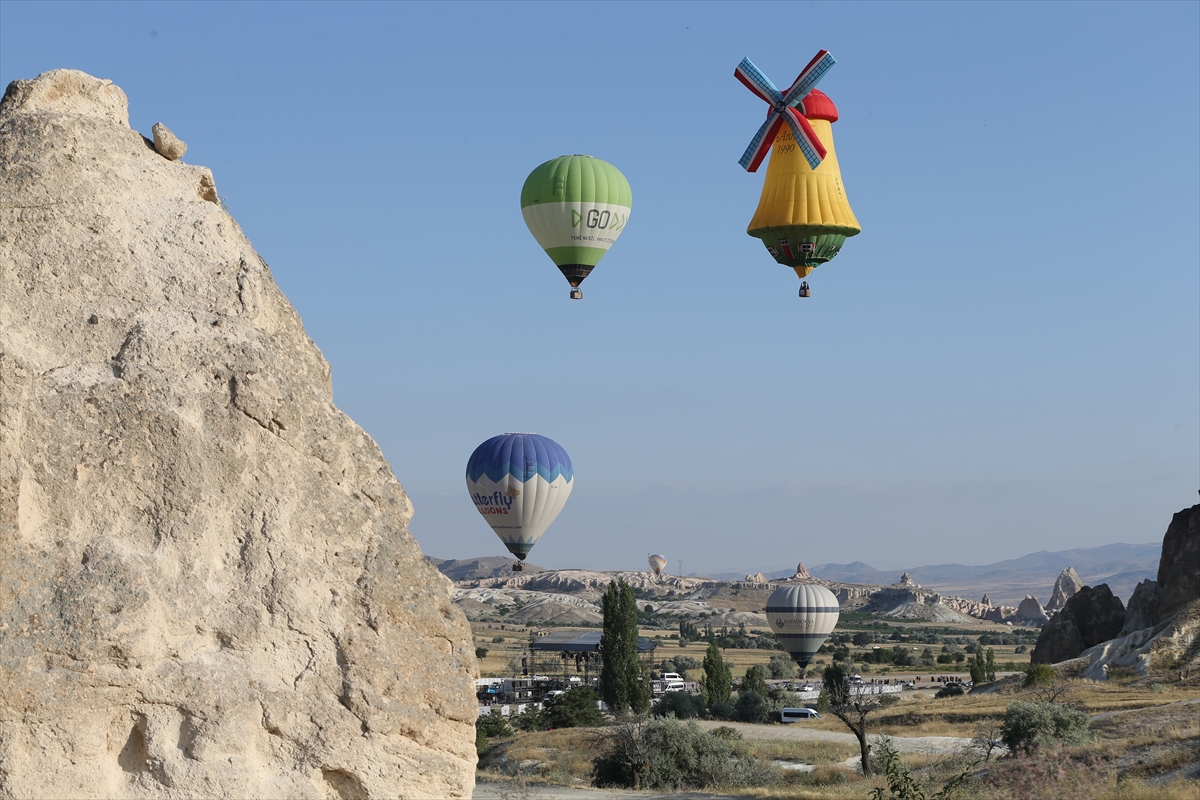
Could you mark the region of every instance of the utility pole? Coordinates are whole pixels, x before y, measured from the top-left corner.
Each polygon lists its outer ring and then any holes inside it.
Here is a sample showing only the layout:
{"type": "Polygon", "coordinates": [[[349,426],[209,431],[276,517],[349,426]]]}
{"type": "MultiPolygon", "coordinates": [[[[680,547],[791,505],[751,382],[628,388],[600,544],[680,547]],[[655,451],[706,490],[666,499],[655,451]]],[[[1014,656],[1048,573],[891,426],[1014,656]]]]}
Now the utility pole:
{"type": "Polygon", "coordinates": [[[678,559],[679,571],[679,577],[682,578],[684,577],[683,568],[683,559],[678,559]]]}

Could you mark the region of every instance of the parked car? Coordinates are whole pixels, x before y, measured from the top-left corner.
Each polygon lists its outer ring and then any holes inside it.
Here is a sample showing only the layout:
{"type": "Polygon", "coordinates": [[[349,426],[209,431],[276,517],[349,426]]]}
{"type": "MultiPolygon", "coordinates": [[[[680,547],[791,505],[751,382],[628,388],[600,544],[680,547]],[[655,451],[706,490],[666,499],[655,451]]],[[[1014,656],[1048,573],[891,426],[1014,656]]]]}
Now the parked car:
{"type": "Polygon", "coordinates": [[[805,719],[822,719],[822,715],[813,709],[802,707],[800,708],[783,708],[781,712],[781,721],[786,724],[805,719]]]}

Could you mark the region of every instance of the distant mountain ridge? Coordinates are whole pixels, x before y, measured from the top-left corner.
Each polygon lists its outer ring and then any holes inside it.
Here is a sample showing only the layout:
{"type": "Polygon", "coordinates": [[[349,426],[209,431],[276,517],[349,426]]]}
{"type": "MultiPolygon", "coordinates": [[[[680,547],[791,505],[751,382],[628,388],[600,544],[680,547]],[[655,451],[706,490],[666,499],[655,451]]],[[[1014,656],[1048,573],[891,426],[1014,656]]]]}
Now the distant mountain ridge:
{"type": "MultiPolygon", "coordinates": [[[[1140,579],[1156,578],[1162,546],[1160,541],[1143,544],[1120,543],[1059,551],[1041,551],[987,565],[938,564],[891,570],[879,570],[861,561],[846,564],[830,563],[808,567],[810,574],[823,580],[861,584],[889,585],[895,583],[906,570],[918,584],[944,594],[961,596],[977,600],[986,592],[994,604],[1016,605],[1027,593],[1048,602],[1055,579],[1062,570],[1073,566],[1086,585],[1108,584],[1114,594],[1127,599],[1140,579]]],[[[741,580],[746,573],[721,572],[707,576],[719,580],[741,580]]],[[[770,579],[787,577],[794,574],[794,568],[763,572],[770,579]]]]}

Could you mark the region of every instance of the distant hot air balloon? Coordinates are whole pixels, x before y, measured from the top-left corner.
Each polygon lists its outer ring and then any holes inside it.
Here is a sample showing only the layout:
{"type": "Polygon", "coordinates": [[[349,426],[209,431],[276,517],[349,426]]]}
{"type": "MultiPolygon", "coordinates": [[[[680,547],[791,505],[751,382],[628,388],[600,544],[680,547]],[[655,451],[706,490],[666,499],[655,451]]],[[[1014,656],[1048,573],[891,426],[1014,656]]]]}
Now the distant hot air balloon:
{"type": "Polygon", "coordinates": [[[527,178],[521,192],[522,213],[530,232],[558,267],[572,287],[570,294],[571,299],[582,299],[580,285],[616,240],[626,225],[631,211],[631,190],[628,182],[616,166],[588,155],[564,155],[546,162],[534,169],[527,178]]]}
{"type": "MultiPolygon", "coordinates": [[[[848,203],[833,142],[831,124],[839,119],[837,109],[830,98],[814,88],[835,61],[825,49],[819,52],[787,91],[782,93],[746,58],[735,71],[735,76],[754,93],[772,106],[767,118],[739,162],[746,170],[754,173],[768,152],[772,153],[758,208],[746,232],[762,241],[777,263],[792,267],[802,280],[815,268],[837,256],[846,238],[859,234],[862,230],[848,203]]],[[[810,296],[806,280],[801,283],[800,297],[810,296]]]]}
{"type": "Polygon", "coordinates": [[[666,557],[660,554],[651,554],[648,558],[648,562],[655,575],[659,577],[667,563],[666,557]]]}
{"type": "Polygon", "coordinates": [[[839,617],[839,602],[829,589],[818,584],[794,584],[780,587],[773,592],[767,602],[766,613],[772,630],[796,663],[802,668],[807,666],[816,652],[833,630],[839,617]]]}
{"type": "MultiPolygon", "coordinates": [[[[507,433],[490,439],[477,447],[469,459],[466,472],[467,489],[477,509],[510,551],[523,562],[538,539],[562,509],[573,488],[573,466],[565,450],[550,438],[531,433],[507,433]]],[[[524,571],[522,563],[513,566],[514,571],[524,571]]]]}

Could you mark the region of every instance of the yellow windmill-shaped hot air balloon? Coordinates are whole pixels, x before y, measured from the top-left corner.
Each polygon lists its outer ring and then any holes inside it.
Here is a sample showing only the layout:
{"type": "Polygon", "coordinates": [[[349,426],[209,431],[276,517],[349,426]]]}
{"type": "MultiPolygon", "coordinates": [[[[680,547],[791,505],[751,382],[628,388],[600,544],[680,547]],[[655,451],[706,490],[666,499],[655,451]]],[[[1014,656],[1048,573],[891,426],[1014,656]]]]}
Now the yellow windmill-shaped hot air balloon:
{"type": "MultiPolygon", "coordinates": [[[[769,152],[771,157],[759,204],[746,232],[762,241],[776,262],[793,268],[802,280],[816,267],[836,257],[846,238],[861,233],[861,227],[849,205],[833,143],[832,124],[839,118],[835,105],[826,95],[812,87],[835,62],[827,51],[820,51],[786,92],[782,93],[747,59],[742,60],[734,75],[773,108],[739,163],[749,171],[755,171],[769,152]]],[[[810,296],[806,280],[801,286],[800,297],[810,296]]]]}

